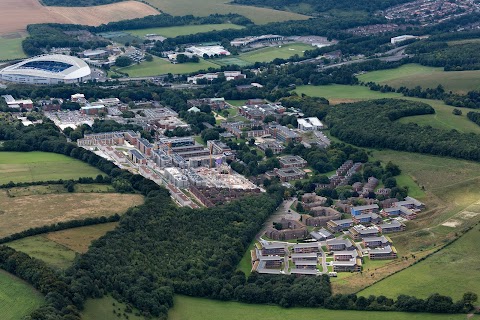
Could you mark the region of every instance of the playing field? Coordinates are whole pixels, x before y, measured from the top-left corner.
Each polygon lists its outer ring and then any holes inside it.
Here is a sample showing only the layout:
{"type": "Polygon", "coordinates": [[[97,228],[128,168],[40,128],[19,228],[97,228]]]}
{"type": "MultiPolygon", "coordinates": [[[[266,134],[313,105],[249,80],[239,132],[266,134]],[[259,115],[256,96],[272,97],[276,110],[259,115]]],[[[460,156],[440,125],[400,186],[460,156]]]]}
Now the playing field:
{"type": "Polygon", "coordinates": [[[143,196],[134,194],[100,193],[58,193],[18,196],[13,197],[8,195],[8,190],[0,189],[0,214],[2,218],[0,221],[0,238],[31,228],[77,219],[83,219],[90,217],[110,216],[114,214],[122,214],[129,208],[143,203],[143,196]]]}
{"type": "Polygon", "coordinates": [[[205,32],[214,31],[218,31],[226,29],[241,29],[245,27],[233,24],[227,23],[225,24],[215,24],[193,25],[181,26],[158,28],[153,28],[133,30],[126,30],[125,32],[136,36],[143,37],[148,34],[154,34],[169,38],[185,35],[195,34],[205,32]]]}
{"type": "Polygon", "coordinates": [[[0,152],[0,184],[4,184],[11,181],[16,182],[45,181],[49,180],[70,179],[77,179],[81,177],[95,177],[103,172],[81,161],[59,154],[43,152],[0,152]]]}
{"type": "Polygon", "coordinates": [[[221,0],[204,0],[200,1],[182,0],[146,0],[155,7],[166,13],[174,15],[184,15],[207,16],[216,13],[221,14],[236,13],[244,16],[250,19],[257,24],[265,24],[270,22],[274,22],[292,20],[301,20],[308,19],[308,16],[297,14],[289,12],[251,6],[235,5],[229,4],[229,1],[221,0]]]}
{"type": "Polygon", "coordinates": [[[305,44],[295,43],[291,44],[273,47],[268,47],[256,50],[240,55],[240,59],[253,63],[258,62],[267,62],[272,61],[277,58],[286,59],[290,58],[296,54],[300,56],[304,56],[304,51],[313,49],[313,47],[305,44]]]}
{"type": "Polygon", "coordinates": [[[125,68],[120,68],[119,70],[126,73],[131,77],[140,77],[153,76],[170,73],[175,74],[182,74],[194,72],[201,70],[205,70],[211,67],[214,68],[218,68],[218,65],[212,63],[201,58],[199,63],[193,63],[173,64],[166,60],[154,56],[154,60],[150,62],[145,61],[139,64],[130,66],[125,68]]]}
{"type": "Polygon", "coordinates": [[[386,319],[393,320],[437,320],[446,319],[444,320],[465,319],[465,315],[448,315],[413,313],[387,312],[353,311],[335,310],[331,310],[316,308],[291,308],[287,309],[276,306],[266,305],[246,304],[234,302],[226,302],[182,296],[175,296],[174,303],[174,307],[169,311],[168,320],[201,320],[205,319],[214,320],[222,320],[226,319],[233,320],[271,320],[326,319],[330,320],[337,319],[378,320],[382,320],[386,319]]]}
{"type": "Polygon", "coordinates": [[[460,93],[465,93],[468,91],[480,89],[480,70],[464,71],[443,71],[443,68],[436,68],[423,66],[416,64],[409,64],[393,69],[374,71],[358,76],[359,80],[365,82],[374,82],[382,84],[387,84],[396,88],[404,86],[404,87],[413,88],[417,86],[424,88],[435,88],[440,84],[444,87],[446,91],[452,91],[460,93]]]}
{"type": "Polygon", "coordinates": [[[408,117],[398,120],[404,123],[412,122],[421,125],[429,125],[436,128],[449,130],[454,129],[463,132],[480,133],[480,127],[467,119],[466,114],[472,109],[460,108],[463,112],[463,116],[456,116],[451,113],[454,107],[446,105],[443,101],[416,98],[412,97],[406,97],[398,93],[382,93],[378,91],[371,91],[368,87],[360,86],[336,85],[317,86],[307,85],[298,87],[294,90],[299,94],[305,94],[310,96],[327,98],[331,104],[336,104],[344,102],[350,102],[373,99],[390,98],[402,99],[426,103],[432,106],[436,110],[436,114],[408,117]]]}
{"type": "Polygon", "coordinates": [[[0,269],[0,319],[5,320],[18,320],[23,318],[44,304],[44,299],[42,295],[26,282],[0,269]]]}
{"type": "Polygon", "coordinates": [[[211,60],[216,64],[217,64],[221,66],[234,65],[236,65],[240,67],[243,67],[251,65],[253,63],[240,59],[242,58],[237,58],[240,56],[230,56],[228,57],[211,60]]]}
{"type": "Polygon", "coordinates": [[[27,57],[23,51],[22,46],[22,42],[25,37],[19,34],[14,35],[10,35],[0,36],[0,60],[8,60],[22,58],[27,57]],[[15,36],[13,38],[10,36],[15,36]]]}

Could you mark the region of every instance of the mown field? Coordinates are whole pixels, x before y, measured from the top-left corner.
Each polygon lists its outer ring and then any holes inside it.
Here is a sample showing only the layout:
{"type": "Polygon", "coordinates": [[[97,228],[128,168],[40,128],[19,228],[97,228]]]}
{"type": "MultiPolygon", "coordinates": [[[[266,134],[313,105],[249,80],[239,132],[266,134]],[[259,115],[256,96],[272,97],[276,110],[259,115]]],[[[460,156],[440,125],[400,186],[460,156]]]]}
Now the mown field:
{"type": "Polygon", "coordinates": [[[256,50],[240,55],[240,59],[249,62],[253,63],[258,62],[268,62],[273,60],[276,58],[286,59],[291,57],[298,53],[299,57],[304,55],[304,51],[313,49],[313,47],[306,44],[296,43],[284,45],[280,47],[268,47],[256,50]]]}
{"type": "Polygon", "coordinates": [[[226,319],[233,320],[272,320],[325,319],[329,320],[338,319],[377,320],[389,319],[390,320],[413,320],[417,319],[428,320],[444,320],[466,319],[465,315],[449,315],[414,313],[388,312],[353,311],[335,310],[330,310],[315,308],[291,308],[287,309],[276,306],[266,305],[245,304],[234,302],[226,302],[182,296],[176,296],[174,300],[174,307],[169,311],[168,320],[222,320],[226,319]]]}
{"type": "Polygon", "coordinates": [[[205,70],[211,67],[214,68],[218,68],[218,65],[212,63],[201,58],[199,63],[193,63],[173,64],[166,60],[156,57],[154,57],[153,61],[149,62],[145,61],[139,64],[130,66],[125,68],[118,69],[123,72],[128,73],[130,77],[138,77],[153,76],[170,73],[177,74],[182,74],[194,72],[201,70],[205,70]]]}
{"type": "Polygon", "coordinates": [[[466,133],[470,132],[480,134],[480,127],[467,119],[466,114],[473,109],[461,108],[463,113],[460,117],[452,114],[454,107],[446,105],[443,101],[423,99],[411,97],[406,97],[398,93],[383,93],[371,90],[367,87],[361,86],[335,85],[317,86],[307,85],[298,87],[294,90],[299,94],[305,94],[310,96],[327,98],[331,104],[345,103],[364,100],[387,98],[392,98],[423,102],[429,104],[435,109],[436,113],[431,115],[425,115],[401,118],[399,121],[406,123],[411,122],[421,125],[429,125],[433,127],[448,130],[453,129],[466,133]]]}
{"type": "Polygon", "coordinates": [[[31,228],[77,219],[83,219],[90,217],[110,216],[114,214],[122,214],[129,208],[143,203],[143,196],[135,194],[101,193],[90,192],[86,193],[45,193],[32,191],[32,194],[25,193],[19,196],[15,196],[16,192],[8,189],[0,189],[0,213],[2,218],[0,221],[0,238],[31,228]]]}
{"type": "Polygon", "coordinates": [[[194,25],[180,26],[157,28],[152,28],[133,30],[126,30],[125,32],[136,36],[143,37],[148,34],[156,34],[165,37],[170,38],[180,36],[212,31],[218,31],[226,29],[241,29],[245,27],[229,23],[223,24],[214,24],[194,25]]]}
{"type": "Polygon", "coordinates": [[[71,179],[77,179],[80,177],[96,177],[101,171],[78,160],[60,154],[41,152],[0,152],[0,184],[4,184],[11,181],[16,182],[27,182],[36,181],[57,180],[62,179],[66,180],[71,179]]]}
{"type": "Polygon", "coordinates": [[[33,311],[43,305],[44,299],[42,295],[27,283],[20,279],[0,269],[0,319],[5,320],[18,320],[28,315],[33,311]]]}
{"type": "Polygon", "coordinates": [[[27,57],[23,51],[22,46],[22,42],[25,37],[24,37],[19,34],[18,37],[12,38],[8,36],[0,36],[0,60],[8,60],[22,58],[27,57]]]}
{"type": "Polygon", "coordinates": [[[436,68],[424,66],[417,64],[407,64],[395,69],[391,69],[374,71],[358,76],[359,80],[365,82],[375,82],[381,84],[387,84],[396,88],[404,86],[404,87],[413,88],[417,86],[424,88],[435,88],[440,84],[444,87],[446,91],[452,91],[460,93],[465,93],[468,91],[480,89],[480,70],[466,71],[443,71],[443,68],[436,68]]]}
{"type": "Polygon", "coordinates": [[[146,2],[166,13],[174,15],[184,15],[207,16],[216,13],[221,14],[236,13],[244,16],[250,19],[257,24],[265,24],[271,22],[275,22],[291,20],[304,20],[309,18],[307,16],[289,12],[257,7],[236,5],[229,4],[229,1],[221,0],[204,0],[200,1],[180,0],[147,0],[146,2]]]}

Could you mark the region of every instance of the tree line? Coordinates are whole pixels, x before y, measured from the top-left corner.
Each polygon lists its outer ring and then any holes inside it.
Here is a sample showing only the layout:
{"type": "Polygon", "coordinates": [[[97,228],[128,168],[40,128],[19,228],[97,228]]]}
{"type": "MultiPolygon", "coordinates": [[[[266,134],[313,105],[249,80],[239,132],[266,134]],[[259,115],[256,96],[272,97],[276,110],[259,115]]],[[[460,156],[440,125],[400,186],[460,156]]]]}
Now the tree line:
{"type": "Polygon", "coordinates": [[[480,126],[480,113],[478,112],[468,112],[467,114],[467,118],[471,121],[480,126]]]}

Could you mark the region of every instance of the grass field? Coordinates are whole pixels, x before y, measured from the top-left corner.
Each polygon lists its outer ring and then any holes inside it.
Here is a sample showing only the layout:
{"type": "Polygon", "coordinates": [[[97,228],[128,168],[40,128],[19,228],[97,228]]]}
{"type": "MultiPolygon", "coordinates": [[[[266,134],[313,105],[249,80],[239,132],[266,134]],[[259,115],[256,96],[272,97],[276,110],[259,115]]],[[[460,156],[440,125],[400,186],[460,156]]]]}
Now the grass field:
{"type": "Polygon", "coordinates": [[[387,84],[393,87],[397,88],[402,86],[412,88],[419,86],[423,88],[435,88],[440,84],[448,91],[452,91],[460,93],[465,93],[468,91],[480,89],[480,70],[466,71],[443,71],[443,68],[436,68],[423,66],[416,64],[407,64],[395,69],[391,69],[374,71],[358,76],[359,80],[365,82],[374,82],[382,84],[387,84]]]}
{"type": "Polygon", "coordinates": [[[470,291],[480,295],[480,270],[478,266],[478,257],[480,257],[480,248],[478,244],[480,240],[480,227],[477,226],[451,245],[423,261],[380,282],[360,292],[360,294],[365,296],[382,294],[394,298],[400,294],[405,294],[414,295],[421,298],[427,297],[433,293],[439,293],[445,295],[451,296],[456,300],[460,299],[464,292],[470,291]]]}
{"type": "Polygon", "coordinates": [[[234,56],[230,56],[228,57],[211,60],[216,64],[217,64],[221,66],[234,65],[241,67],[247,66],[253,64],[250,62],[246,61],[234,56]]]}
{"type": "Polygon", "coordinates": [[[304,51],[313,49],[313,47],[305,44],[295,43],[294,44],[290,44],[279,47],[268,47],[248,52],[239,56],[241,60],[253,63],[258,62],[268,62],[273,60],[277,58],[287,59],[296,54],[303,57],[304,51]]]}
{"type": "Polygon", "coordinates": [[[208,61],[201,59],[199,63],[193,63],[173,64],[166,60],[154,56],[154,60],[150,62],[143,62],[140,64],[134,65],[124,68],[118,69],[123,72],[128,73],[130,77],[136,77],[153,76],[170,73],[177,74],[182,74],[194,72],[210,68],[218,68],[218,65],[212,63],[208,61]]]}
{"type": "Polygon", "coordinates": [[[0,152],[0,184],[4,184],[11,181],[18,182],[43,181],[47,180],[70,179],[77,179],[80,177],[96,177],[101,171],[78,160],[60,154],[41,152],[0,152]]]}
{"type": "Polygon", "coordinates": [[[30,195],[26,196],[10,197],[5,189],[0,190],[0,213],[2,218],[0,221],[0,237],[4,237],[33,227],[37,227],[76,219],[83,219],[89,217],[109,216],[115,213],[122,214],[129,208],[143,203],[143,196],[134,194],[100,193],[62,193],[30,195]]]}
{"type": "Polygon", "coordinates": [[[342,319],[371,320],[381,320],[385,319],[394,320],[413,320],[417,319],[428,320],[444,320],[466,319],[465,315],[445,315],[416,313],[352,311],[329,310],[317,308],[291,308],[287,309],[276,306],[266,305],[245,304],[234,302],[226,302],[182,296],[176,296],[174,300],[174,307],[169,311],[168,320],[201,320],[205,319],[214,320],[222,320],[226,319],[233,320],[272,320],[323,319],[327,320],[342,319]]]}
{"type": "Polygon", "coordinates": [[[3,320],[17,320],[22,319],[33,311],[41,306],[44,302],[43,296],[27,283],[20,279],[0,269],[0,318],[3,320]]]}
{"type": "Polygon", "coordinates": [[[119,302],[110,296],[106,296],[99,299],[91,299],[87,300],[85,304],[84,309],[81,315],[82,320],[99,320],[97,319],[106,320],[144,320],[145,318],[140,316],[134,315],[138,313],[138,311],[133,309],[133,313],[125,313],[126,304],[119,302]]]}
{"type": "Polygon", "coordinates": [[[231,5],[228,0],[204,0],[200,1],[180,0],[147,0],[148,3],[159,9],[163,12],[174,15],[184,15],[207,16],[216,13],[221,14],[236,13],[244,16],[250,19],[257,24],[265,24],[270,22],[274,22],[292,20],[301,20],[308,19],[308,16],[297,14],[289,12],[251,6],[235,5],[231,5]]]}
{"type": "Polygon", "coordinates": [[[215,24],[195,25],[177,26],[173,27],[153,28],[133,30],[126,30],[125,32],[136,36],[143,37],[148,34],[156,34],[168,38],[205,32],[214,31],[214,30],[218,31],[226,29],[241,29],[245,27],[229,23],[223,24],[215,24]]]}
{"type": "Polygon", "coordinates": [[[13,38],[9,38],[5,35],[4,37],[0,36],[0,60],[7,60],[21,58],[27,57],[23,51],[22,46],[22,42],[25,37],[19,36],[20,37],[13,38]]]}
{"type": "Polygon", "coordinates": [[[373,91],[366,87],[362,86],[335,85],[317,86],[307,85],[298,87],[295,91],[299,94],[305,94],[310,96],[327,98],[331,104],[336,104],[344,102],[350,102],[373,99],[388,98],[395,98],[421,102],[429,104],[436,110],[436,114],[408,117],[398,120],[404,123],[413,122],[422,125],[429,125],[436,128],[445,129],[449,130],[454,129],[460,132],[470,132],[480,134],[480,127],[467,119],[466,114],[473,109],[461,108],[463,112],[463,116],[456,116],[452,114],[453,107],[446,104],[439,100],[432,100],[409,97],[405,97],[398,93],[382,93],[377,91],[373,91]]]}

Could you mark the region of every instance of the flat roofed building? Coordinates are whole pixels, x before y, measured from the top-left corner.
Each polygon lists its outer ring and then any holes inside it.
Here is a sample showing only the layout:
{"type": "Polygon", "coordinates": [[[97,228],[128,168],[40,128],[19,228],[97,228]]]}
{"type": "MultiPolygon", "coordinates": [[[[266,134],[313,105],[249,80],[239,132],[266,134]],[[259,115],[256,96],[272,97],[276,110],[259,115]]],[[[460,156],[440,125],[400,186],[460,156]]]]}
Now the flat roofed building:
{"type": "Polygon", "coordinates": [[[286,155],[288,156],[283,156],[278,158],[281,167],[284,168],[294,168],[292,167],[298,168],[302,168],[306,166],[308,162],[299,156],[291,155],[286,155]]]}
{"type": "Polygon", "coordinates": [[[317,269],[317,261],[301,260],[297,260],[294,264],[297,269],[317,269]]]}
{"type": "Polygon", "coordinates": [[[282,256],[286,254],[287,248],[286,244],[280,243],[262,243],[262,250],[261,248],[262,255],[278,255],[282,256]]]}
{"type": "Polygon", "coordinates": [[[292,268],[290,271],[291,274],[304,275],[317,275],[319,274],[317,269],[306,269],[292,268]]]}
{"type": "Polygon", "coordinates": [[[129,157],[132,162],[138,164],[146,164],[147,162],[146,158],[138,151],[134,149],[130,150],[129,151],[129,157]]]}
{"type": "Polygon", "coordinates": [[[298,129],[305,131],[309,131],[320,130],[324,129],[324,126],[322,122],[316,117],[308,117],[310,118],[305,118],[297,119],[298,127],[298,129]]]}
{"type": "Polygon", "coordinates": [[[312,231],[310,234],[312,237],[313,238],[318,241],[324,241],[330,239],[334,237],[333,234],[326,230],[326,229],[323,228],[317,231],[312,231]]]}
{"type": "Polygon", "coordinates": [[[372,260],[377,260],[396,259],[397,257],[397,252],[395,248],[395,247],[388,245],[383,247],[379,247],[369,250],[369,258],[372,260]]]}
{"type": "Polygon", "coordinates": [[[319,244],[316,242],[312,242],[308,243],[303,243],[295,244],[293,247],[294,254],[295,253],[317,253],[320,251],[319,244]]]}

